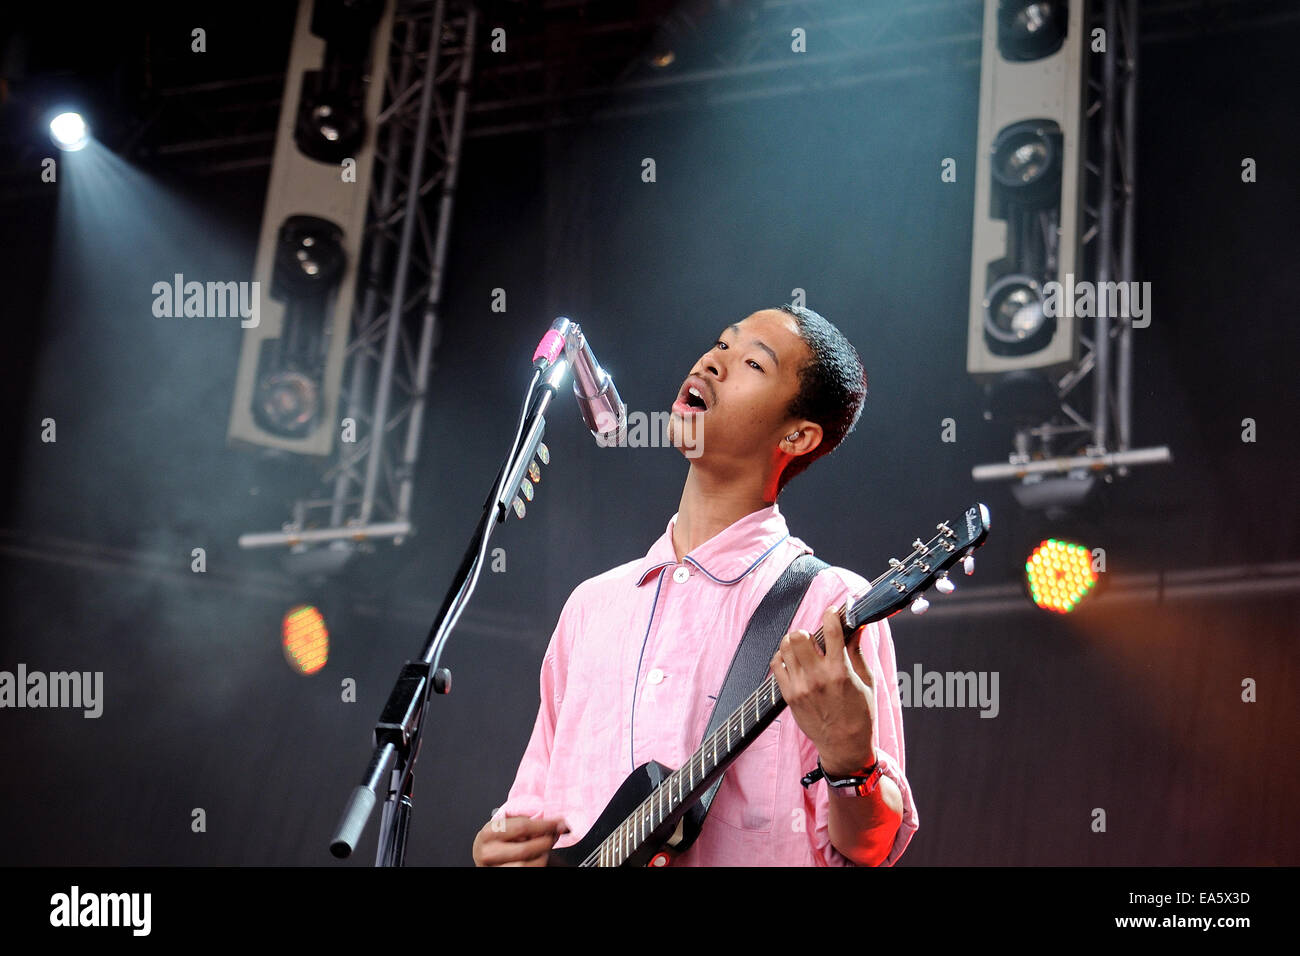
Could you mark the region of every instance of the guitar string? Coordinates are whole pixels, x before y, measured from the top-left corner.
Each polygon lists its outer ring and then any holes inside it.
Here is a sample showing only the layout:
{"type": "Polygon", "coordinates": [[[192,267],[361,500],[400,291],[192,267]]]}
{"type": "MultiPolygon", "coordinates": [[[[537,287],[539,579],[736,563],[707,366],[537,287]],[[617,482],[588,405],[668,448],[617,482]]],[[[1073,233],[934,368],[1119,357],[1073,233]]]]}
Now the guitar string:
{"type": "MultiPolygon", "coordinates": [[[[716,757],[718,743],[724,743],[724,760],[731,750],[721,738],[738,718],[740,723],[740,738],[744,738],[745,712],[752,707],[755,713],[754,724],[786,704],[774,676],[770,672],[763,682],[702,744],[683,765],[669,774],[614,831],[585,858],[580,866],[618,865],[638,850],[647,838],[680,804],[693,791],[690,781],[695,779],[694,765],[699,757],[701,782],[720,762],[716,757]],[[705,754],[711,749],[714,755],[714,766],[706,768],[705,754]],[[771,699],[761,714],[757,708],[762,698],[771,699]],[[668,798],[668,807],[656,807],[656,800],[662,805],[665,792],[668,798]],[[679,797],[673,797],[674,782],[679,797]],[[607,865],[600,861],[605,858],[610,859],[607,865]],[[645,832],[641,833],[643,819],[645,832]]],[[[942,531],[919,549],[915,549],[896,567],[892,567],[869,583],[868,589],[854,605],[854,610],[888,578],[897,574],[921,554],[930,554],[935,544],[946,537],[942,531]]],[[[811,636],[824,653],[825,647],[824,628],[820,628],[811,636]]],[[[840,616],[842,624],[846,621],[842,611],[840,616]]],[[[949,554],[954,554],[961,549],[955,548],[949,554]]]]}

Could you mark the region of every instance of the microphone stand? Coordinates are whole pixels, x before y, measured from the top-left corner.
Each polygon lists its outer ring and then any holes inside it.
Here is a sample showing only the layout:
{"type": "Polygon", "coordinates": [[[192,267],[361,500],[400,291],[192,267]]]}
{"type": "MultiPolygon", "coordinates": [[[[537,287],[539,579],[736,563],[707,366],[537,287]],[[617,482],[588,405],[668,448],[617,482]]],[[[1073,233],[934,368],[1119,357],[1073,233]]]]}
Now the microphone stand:
{"type": "Polygon", "coordinates": [[[429,692],[450,693],[451,672],[438,664],[444,645],[476,587],[492,530],[506,519],[511,503],[529,474],[535,454],[546,464],[550,456],[541,442],[545,427],[545,413],[569,367],[568,358],[558,357],[549,366],[543,361],[536,361],[512,447],[485,502],[483,516],[433,624],[419,658],[404,664],[374,729],[374,750],[361,784],[354,789],[330,845],[331,854],[341,859],[352,855],[374,808],[383,781],[388,778],[375,866],[403,866],[412,805],[413,770],[425,724],[424,718],[429,692]]]}

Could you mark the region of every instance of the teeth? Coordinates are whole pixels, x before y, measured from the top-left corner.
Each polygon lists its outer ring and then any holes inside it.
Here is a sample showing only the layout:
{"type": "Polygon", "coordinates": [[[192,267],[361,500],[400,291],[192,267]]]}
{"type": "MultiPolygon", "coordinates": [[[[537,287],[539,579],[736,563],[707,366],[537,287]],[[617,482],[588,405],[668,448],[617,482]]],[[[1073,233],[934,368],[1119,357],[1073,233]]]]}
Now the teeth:
{"type": "Polygon", "coordinates": [[[703,400],[701,393],[694,387],[690,387],[687,392],[692,395],[703,400]]]}

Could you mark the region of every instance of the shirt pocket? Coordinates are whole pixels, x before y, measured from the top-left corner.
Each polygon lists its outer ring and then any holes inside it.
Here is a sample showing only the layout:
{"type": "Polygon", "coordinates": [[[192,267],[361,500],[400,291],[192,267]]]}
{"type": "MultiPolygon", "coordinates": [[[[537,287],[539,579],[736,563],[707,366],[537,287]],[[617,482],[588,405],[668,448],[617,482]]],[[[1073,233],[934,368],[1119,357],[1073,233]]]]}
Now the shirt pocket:
{"type": "Polygon", "coordinates": [[[778,719],[755,740],[728,769],[709,813],[739,829],[760,832],[769,832],[773,825],[779,779],[782,721],[778,719]]]}

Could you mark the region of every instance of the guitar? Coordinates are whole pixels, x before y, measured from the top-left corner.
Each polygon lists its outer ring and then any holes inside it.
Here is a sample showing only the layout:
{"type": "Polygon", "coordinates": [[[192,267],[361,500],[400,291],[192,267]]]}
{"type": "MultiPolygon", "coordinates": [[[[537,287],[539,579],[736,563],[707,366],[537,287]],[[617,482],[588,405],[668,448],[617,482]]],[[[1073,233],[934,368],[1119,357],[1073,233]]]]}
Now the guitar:
{"type": "MultiPolygon", "coordinates": [[[[683,766],[672,772],[654,760],[639,767],[624,781],[583,839],[572,845],[549,851],[548,866],[661,866],[690,847],[700,830],[705,816],[697,802],[720,776],[787,706],[770,672],[761,685],[707,738],[683,766]]],[[[989,512],[982,503],[968,508],[959,521],[938,523],[937,532],[927,543],[917,537],[906,560],[890,559],[890,569],[873,581],[865,595],[838,610],[845,635],[864,625],[889,617],[910,604],[918,614],[928,607],[922,592],[935,584],[941,593],[950,593],[954,586],[945,572],[960,561],[966,574],[973,573],[973,552],[985,542],[990,526],[989,512]]],[[[826,646],[821,628],[812,636],[824,653],[826,646]]]]}

